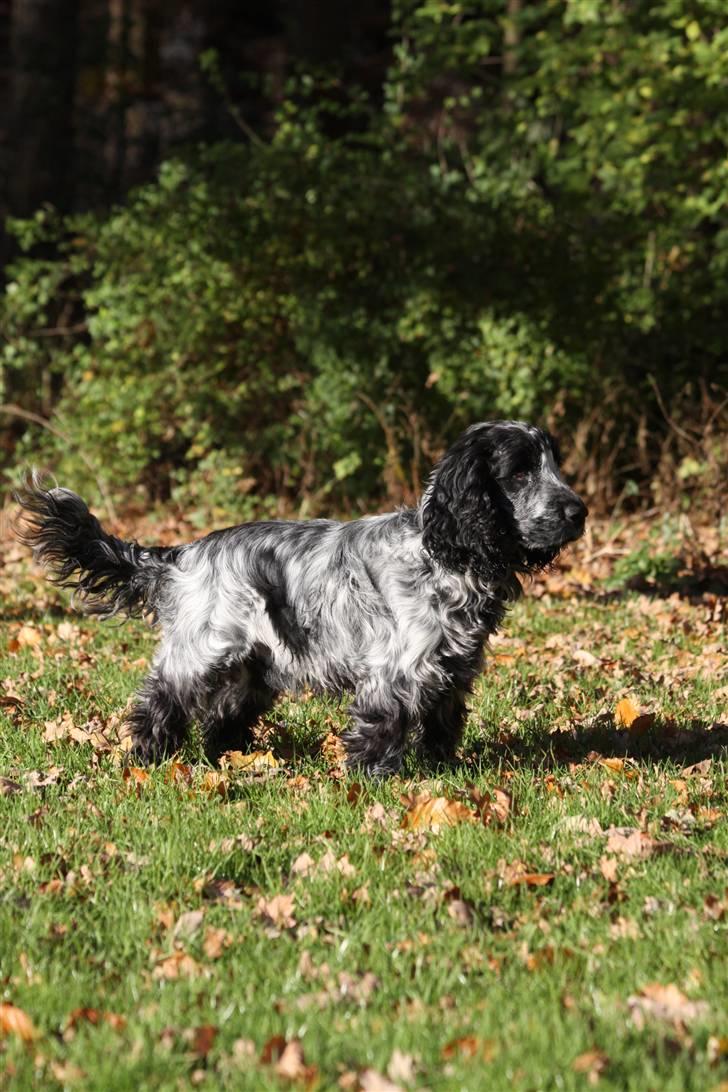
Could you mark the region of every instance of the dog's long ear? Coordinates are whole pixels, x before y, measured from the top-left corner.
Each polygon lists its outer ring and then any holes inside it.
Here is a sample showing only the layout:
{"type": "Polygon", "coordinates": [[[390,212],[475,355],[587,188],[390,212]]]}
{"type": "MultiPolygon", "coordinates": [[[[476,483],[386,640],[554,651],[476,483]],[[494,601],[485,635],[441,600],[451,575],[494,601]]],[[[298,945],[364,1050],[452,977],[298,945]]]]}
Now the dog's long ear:
{"type": "Polygon", "coordinates": [[[503,559],[503,539],[506,534],[502,515],[495,502],[495,484],[490,470],[486,425],[469,430],[455,442],[435,469],[423,501],[423,546],[446,569],[462,572],[469,568],[481,575],[493,575],[498,566],[497,558],[503,559]]]}

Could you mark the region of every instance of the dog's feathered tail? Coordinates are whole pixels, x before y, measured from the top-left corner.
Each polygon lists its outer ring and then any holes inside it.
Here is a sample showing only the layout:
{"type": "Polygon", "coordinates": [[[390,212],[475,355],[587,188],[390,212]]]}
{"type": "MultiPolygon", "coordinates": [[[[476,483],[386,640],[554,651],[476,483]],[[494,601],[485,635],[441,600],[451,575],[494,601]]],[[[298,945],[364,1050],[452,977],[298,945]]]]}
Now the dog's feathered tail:
{"type": "Polygon", "coordinates": [[[74,589],[74,601],[87,613],[108,617],[119,614],[130,616],[153,612],[160,581],[181,548],[145,548],[134,542],[126,542],[106,532],[81,498],[71,491],[61,487],[45,488],[41,475],[33,471],[14,495],[24,514],[23,525],[16,525],[16,534],[22,542],[32,548],[35,559],[45,566],[53,583],[74,589]]]}

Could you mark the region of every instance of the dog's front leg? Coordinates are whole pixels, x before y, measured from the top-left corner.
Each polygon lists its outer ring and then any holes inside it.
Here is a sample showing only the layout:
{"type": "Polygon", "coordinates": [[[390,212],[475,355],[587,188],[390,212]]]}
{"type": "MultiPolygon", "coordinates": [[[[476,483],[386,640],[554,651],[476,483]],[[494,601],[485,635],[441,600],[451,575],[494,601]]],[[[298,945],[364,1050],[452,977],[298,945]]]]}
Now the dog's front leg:
{"type": "Polygon", "coordinates": [[[408,733],[415,719],[403,700],[389,691],[388,690],[358,692],[349,711],[353,725],[343,734],[342,739],[347,755],[347,763],[350,768],[361,768],[371,776],[384,777],[397,773],[402,764],[408,733]]]}
{"type": "Polygon", "coordinates": [[[467,714],[465,695],[461,690],[452,689],[439,696],[435,703],[426,710],[422,717],[422,729],[421,746],[434,764],[451,764],[455,758],[456,750],[461,741],[467,714]]]}

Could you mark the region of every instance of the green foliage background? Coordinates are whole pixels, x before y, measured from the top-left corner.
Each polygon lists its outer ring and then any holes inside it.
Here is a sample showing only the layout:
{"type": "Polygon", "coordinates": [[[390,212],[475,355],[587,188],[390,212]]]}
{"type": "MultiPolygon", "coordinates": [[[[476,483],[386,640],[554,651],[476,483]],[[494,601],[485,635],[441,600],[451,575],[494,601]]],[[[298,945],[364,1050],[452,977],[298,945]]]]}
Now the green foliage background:
{"type": "MultiPolygon", "coordinates": [[[[5,397],[49,417],[64,439],[30,427],[14,457],[41,459],[82,487],[93,464],[117,491],[142,483],[151,495],[241,511],[297,502],[305,512],[411,498],[443,444],[473,419],[497,416],[527,417],[582,437],[572,468],[591,492],[589,466],[607,465],[612,496],[632,481],[639,490],[658,471],[666,408],[705,414],[726,378],[725,302],[728,291],[728,101],[728,31],[723,0],[662,0],[607,4],[589,0],[536,0],[530,4],[396,0],[393,13],[393,59],[381,102],[373,103],[329,78],[299,77],[278,106],[270,139],[204,146],[162,166],[158,179],[107,213],[58,220],[49,209],[13,227],[26,253],[12,267],[2,308],[5,397]]],[[[203,58],[214,77],[215,57],[203,58]]]]}

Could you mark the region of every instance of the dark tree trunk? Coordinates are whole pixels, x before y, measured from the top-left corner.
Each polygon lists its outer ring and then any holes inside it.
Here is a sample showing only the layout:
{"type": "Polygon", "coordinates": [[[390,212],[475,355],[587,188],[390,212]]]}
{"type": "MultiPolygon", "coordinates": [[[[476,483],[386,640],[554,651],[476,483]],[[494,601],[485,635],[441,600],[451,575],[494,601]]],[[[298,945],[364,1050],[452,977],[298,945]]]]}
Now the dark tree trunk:
{"type": "Polygon", "coordinates": [[[7,206],[12,215],[28,215],[46,200],[65,212],[72,206],[73,112],[76,71],[76,44],[78,28],[78,5],[76,0],[13,0],[11,27],[11,73],[8,135],[7,206]]]}

